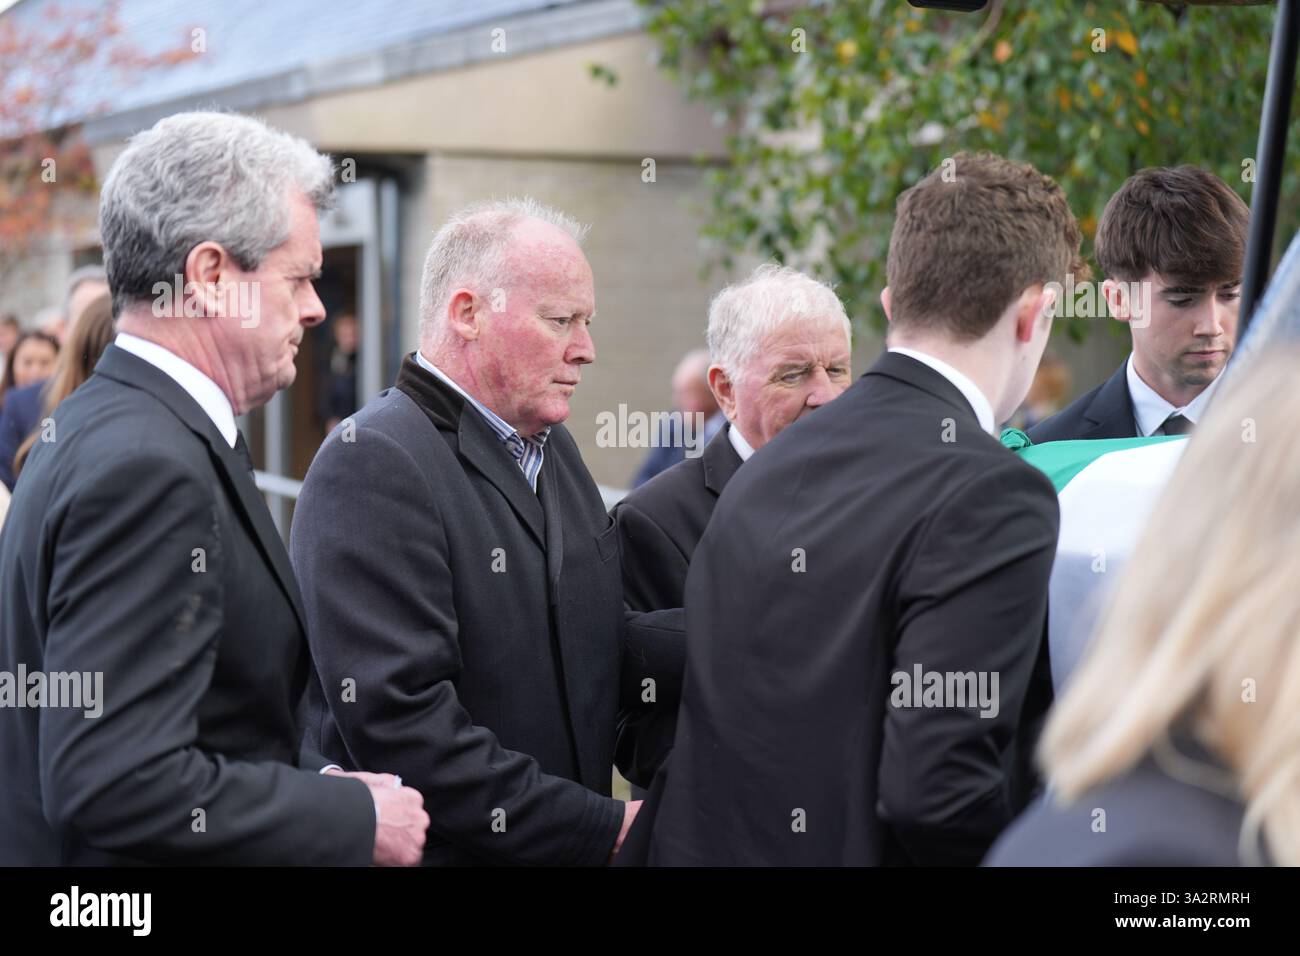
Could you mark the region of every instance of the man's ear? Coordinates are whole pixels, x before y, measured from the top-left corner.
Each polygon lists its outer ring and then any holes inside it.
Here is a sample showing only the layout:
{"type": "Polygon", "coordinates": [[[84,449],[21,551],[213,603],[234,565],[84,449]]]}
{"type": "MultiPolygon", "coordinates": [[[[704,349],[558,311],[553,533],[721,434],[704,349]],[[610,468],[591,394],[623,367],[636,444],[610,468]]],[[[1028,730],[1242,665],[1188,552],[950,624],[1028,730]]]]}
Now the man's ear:
{"type": "Polygon", "coordinates": [[[891,296],[889,287],[887,286],[880,292],[880,300],[888,322],[892,322],[891,305],[891,296]]]}
{"type": "Polygon", "coordinates": [[[227,315],[225,302],[219,288],[234,278],[229,274],[235,265],[220,243],[205,241],[191,249],[185,258],[183,300],[174,304],[179,314],[195,314],[191,312],[182,312],[190,300],[199,307],[199,314],[212,317],[227,315]]]}
{"type": "Polygon", "coordinates": [[[1112,279],[1106,279],[1102,284],[1102,294],[1105,299],[1110,316],[1120,322],[1128,323],[1132,317],[1130,304],[1128,300],[1128,288],[1112,279]]]}
{"type": "Polygon", "coordinates": [[[736,402],[734,388],[734,384],[721,366],[714,364],[709,367],[707,374],[708,384],[720,409],[729,421],[734,421],[735,406],[736,402]]]}
{"type": "Polygon", "coordinates": [[[1051,284],[1036,284],[1023,290],[1014,307],[1016,312],[1015,327],[1015,336],[1017,341],[1027,343],[1033,340],[1039,323],[1045,321],[1050,328],[1057,294],[1051,284]]]}
{"type": "Polygon", "coordinates": [[[478,319],[478,301],[476,296],[467,289],[459,289],[450,299],[447,306],[446,321],[448,329],[465,341],[473,341],[479,336],[480,330],[478,319]]]}

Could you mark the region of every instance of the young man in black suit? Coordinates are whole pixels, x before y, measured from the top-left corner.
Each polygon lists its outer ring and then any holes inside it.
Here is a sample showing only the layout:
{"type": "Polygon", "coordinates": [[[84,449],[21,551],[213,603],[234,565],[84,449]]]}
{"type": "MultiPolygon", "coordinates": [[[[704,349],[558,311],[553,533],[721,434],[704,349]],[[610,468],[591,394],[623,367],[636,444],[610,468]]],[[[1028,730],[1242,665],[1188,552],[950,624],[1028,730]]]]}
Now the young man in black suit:
{"type": "Polygon", "coordinates": [[[132,139],[103,184],[100,217],[107,271],[118,317],[118,333],[87,382],[55,410],[49,440],[37,441],[20,478],[0,546],[0,672],[27,673],[26,708],[0,707],[0,865],[242,864],[417,864],[428,823],[419,793],[380,773],[335,780],[318,755],[302,754],[297,708],[310,671],[301,598],[287,555],[257,488],[235,416],[261,405],[294,381],[296,351],[305,330],[325,317],[311,282],[322,261],[317,216],[333,189],[330,162],[303,142],[247,117],[189,112],[167,118],[132,139]],[[55,686],[82,690],[70,698],[53,694],[55,686]]]}
{"type": "Polygon", "coordinates": [[[1044,287],[1075,268],[1081,235],[1059,186],[1032,168],[986,154],[961,154],[899,197],[882,302],[890,319],[890,350],[840,398],[778,434],[727,486],[692,560],[686,588],[687,666],[674,751],[655,783],[628,849],[652,864],[975,864],[1020,807],[1014,771],[1026,742],[1017,739],[1033,675],[1045,676],[1040,658],[1048,581],[1057,532],[1057,503],[1051,482],[999,445],[995,427],[1022,402],[1049,335],[1051,293],[1044,287]]]}
{"type": "Polygon", "coordinates": [[[1106,278],[1101,289],[1112,317],[1130,326],[1132,353],[1109,379],[1027,432],[1034,443],[1062,440],[1123,438],[1189,432],[1203,415],[1235,344],[1249,210],[1236,193],[1214,174],[1189,164],[1174,168],[1147,168],[1130,177],[1108,202],[1099,223],[1095,245],[1097,261],[1106,278]]]}
{"type": "MultiPolygon", "coordinates": [[[[842,305],[831,288],[792,269],[768,264],[759,267],[744,281],[723,289],[710,304],[707,336],[709,344],[708,384],[728,422],[697,457],[689,457],[631,492],[612,510],[618,526],[625,601],[631,610],[645,612],[682,607],[689,562],[722,491],[740,466],[784,428],[839,396],[851,383],[851,329],[842,305]]],[[[634,785],[647,786],[671,747],[676,725],[677,695],[644,693],[621,716],[617,766],[634,785]]],[[[680,675],[650,674],[659,690],[680,686],[680,675]]]]}

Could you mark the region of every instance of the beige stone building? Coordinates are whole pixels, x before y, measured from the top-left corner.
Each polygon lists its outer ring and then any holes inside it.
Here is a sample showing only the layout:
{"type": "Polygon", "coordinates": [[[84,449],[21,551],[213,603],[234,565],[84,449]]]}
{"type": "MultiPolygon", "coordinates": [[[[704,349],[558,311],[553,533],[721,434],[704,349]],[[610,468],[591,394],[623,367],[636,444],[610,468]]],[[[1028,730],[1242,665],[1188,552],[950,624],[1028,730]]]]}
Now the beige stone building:
{"type": "MultiPolygon", "coordinates": [[[[668,409],[671,368],[686,350],[702,345],[708,299],[728,277],[700,275],[710,255],[698,237],[707,202],[700,161],[721,161],[725,135],[702,104],[691,104],[654,62],[655,46],[642,27],[642,10],[631,0],[450,0],[341,3],[124,0],[124,31],[147,48],[187,36],[203,49],[192,59],[113,93],[114,109],[83,126],[102,176],[129,135],[176,111],[210,106],[254,113],[330,152],[345,172],[340,207],[321,227],[327,257],[320,292],[332,316],[353,310],[361,326],[358,402],[390,384],[402,355],[416,346],[418,281],[428,238],[447,214],[468,201],[492,196],[531,195],[592,224],[587,251],[595,273],[598,313],[592,329],[599,354],[575,397],[570,425],[598,482],[625,487],[645,449],[597,447],[597,416],[603,411],[668,409]],[[602,65],[618,78],[612,86],[592,77],[591,66],[602,65]],[[654,181],[645,181],[646,160],[654,160],[654,181]]],[[[314,330],[300,353],[298,383],[246,423],[260,468],[270,474],[301,479],[323,434],[316,394],[331,335],[328,324],[314,330]]],[[[98,258],[92,201],[0,294],[0,308],[26,313],[59,298],[63,279],[73,267],[98,258]]],[[[1112,369],[1121,350],[1096,335],[1096,342],[1069,355],[1078,377],[1098,379],[1112,369]]],[[[855,373],[863,371],[881,348],[877,337],[861,334],[855,348],[855,373]]],[[[46,0],[22,0],[7,16],[35,12],[46,0]]],[[[290,505],[272,498],[283,527],[290,505]]]]}

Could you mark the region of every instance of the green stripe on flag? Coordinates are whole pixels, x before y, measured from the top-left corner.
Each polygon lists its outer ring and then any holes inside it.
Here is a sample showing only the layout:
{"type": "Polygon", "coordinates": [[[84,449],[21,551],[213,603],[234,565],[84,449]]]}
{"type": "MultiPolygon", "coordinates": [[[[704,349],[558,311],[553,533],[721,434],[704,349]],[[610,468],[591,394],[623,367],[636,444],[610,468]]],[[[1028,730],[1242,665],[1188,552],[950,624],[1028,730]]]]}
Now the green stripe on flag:
{"type": "Polygon", "coordinates": [[[1058,494],[1074,477],[1099,458],[1107,454],[1185,438],[1187,436],[1154,436],[1138,438],[1052,441],[1037,445],[1032,444],[1026,433],[1018,429],[1008,428],[1001,431],[1000,442],[1024,460],[1045,473],[1052,482],[1058,494]]]}

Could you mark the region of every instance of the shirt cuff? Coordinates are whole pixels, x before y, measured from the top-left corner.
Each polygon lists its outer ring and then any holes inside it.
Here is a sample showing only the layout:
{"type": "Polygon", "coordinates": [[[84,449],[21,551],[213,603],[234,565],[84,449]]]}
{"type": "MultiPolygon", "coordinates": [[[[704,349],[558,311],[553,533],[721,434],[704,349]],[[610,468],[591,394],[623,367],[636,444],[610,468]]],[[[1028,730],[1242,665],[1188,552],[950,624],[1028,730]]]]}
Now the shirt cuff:
{"type": "MultiPolygon", "coordinates": [[[[378,826],[380,817],[380,810],[377,798],[372,791],[371,795],[375,810],[375,819],[376,827],[378,826]]],[[[320,769],[319,773],[324,774],[330,770],[337,770],[344,772],[342,766],[335,764],[328,764],[320,769]]]]}

